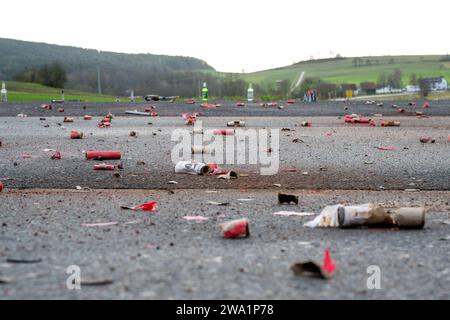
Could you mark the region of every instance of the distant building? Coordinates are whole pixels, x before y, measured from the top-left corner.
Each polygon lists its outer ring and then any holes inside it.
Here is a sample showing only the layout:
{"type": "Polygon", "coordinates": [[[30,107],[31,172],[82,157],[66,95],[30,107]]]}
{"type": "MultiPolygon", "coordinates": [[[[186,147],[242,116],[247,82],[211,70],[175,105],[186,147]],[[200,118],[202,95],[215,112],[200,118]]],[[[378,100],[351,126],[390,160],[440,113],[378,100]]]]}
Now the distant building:
{"type": "Polygon", "coordinates": [[[400,93],[404,91],[401,89],[397,89],[390,86],[385,86],[387,87],[380,88],[376,90],[376,94],[385,94],[396,93],[400,93]]]}
{"type": "Polygon", "coordinates": [[[428,82],[430,90],[433,91],[444,91],[448,90],[448,84],[447,80],[443,77],[435,77],[433,78],[424,78],[425,81],[428,82]]]}
{"type": "Polygon", "coordinates": [[[418,92],[420,91],[420,87],[417,85],[408,85],[405,87],[405,91],[408,92],[418,92]]]}
{"type": "Polygon", "coordinates": [[[376,94],[377,87],[376,83],[372,82],[362,82],[361,84],[360,82],[360,87],[361,91],[367,95],[374,94],[376,94]]]}

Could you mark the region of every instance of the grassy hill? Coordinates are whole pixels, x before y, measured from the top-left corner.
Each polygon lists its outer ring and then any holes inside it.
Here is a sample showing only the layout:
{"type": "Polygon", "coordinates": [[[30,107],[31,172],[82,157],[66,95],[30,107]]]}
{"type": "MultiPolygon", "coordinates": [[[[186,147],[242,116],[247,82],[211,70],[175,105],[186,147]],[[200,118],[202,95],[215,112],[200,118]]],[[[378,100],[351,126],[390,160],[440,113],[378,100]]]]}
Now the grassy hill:
{"type": "MultiPolygon", "coordinates": [[[[31,101],[49,102],[53,99],[61,99],[61,89],[47,87],[39,84],[8,81],[6,83],[8,94],[8,102],[31,101]]],[[[72,90],[65,90],[65,100],[68,101],[72,100],[96,102],[111,102],[115,101],[115,96],[101,95],[72,90]]]]}
{"type": "Polygon", "coordinates": [[[440,61],[442,55],[418,55],[416,56],[389,56],[367,57],[360,57],[362,61],[362,66],[355,67],[352,58],[310,61],[301,62],[293,65],[280,68],[245,74],[243,77],[246,81],[259,84],[272,84],[277,80],[283,80],[294,81],[302,71],[305,71],[305,77],[319,77],[323,80],[339,84],[344,83],[354,83],[358,84],[365,81],[371,81],[376,82],[380,73],[385,72],[387,76],[396,69],[400,69],[403,74],[402,80],[404,85],[409,84],[410,75],[414,73],[419,77],[443,76],[450,81],[450,62],[446,62],[440,61]],[[366,65],[367,61],[370,61],[370,65],[366,65]]]}

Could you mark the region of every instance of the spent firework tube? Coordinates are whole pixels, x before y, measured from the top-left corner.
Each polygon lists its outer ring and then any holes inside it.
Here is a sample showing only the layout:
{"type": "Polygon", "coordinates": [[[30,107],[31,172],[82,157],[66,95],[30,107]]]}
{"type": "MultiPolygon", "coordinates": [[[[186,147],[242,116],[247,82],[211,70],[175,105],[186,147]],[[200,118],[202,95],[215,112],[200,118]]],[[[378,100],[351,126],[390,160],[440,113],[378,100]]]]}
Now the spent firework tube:
{"type": "Polygon", "coordinates": [[[221,135],[234,135],[235,132],[234,129],[217,129],[213,131],[214,134],[221,135]]]}
{"type": "Polygon", "coordinates": [[[3,191],[4,185],[0,180],[0,193],[3,191]]]}
{"type": "Polygon", "coordinates": [[[381,126],[400,126],[400,122],[398,121],[382,121],[381,124],[381,126]]]}
{"type": "Polygon", "coordinates": [[[85,120],[92,120],[92,116],[88,115],[86,115],[82,118],[85,120]]]}
{"type": "Polygon", "coordinates": [[[219,225],[220,228],[225,238],[244,238],[249,236],[250,235],[249,226],[249,222],[248,220],[244,218],[244,219],[235,220],[223,223],[219,225]]]}
{"type": "Polygon", "coordinates": [[[114,165],[103,164],[99,164],[101,165],[94,165],[93,168],[95,170],[105,170],[112,171],[116,168],[115,167],[114,165]]]}
{"type": "Polygon", "coordinates": [[[205,146],[192,146],[191,149],[191,153],[194,154],[206,154],[210,153],[210,151],[209,147],[205,146]]]}
{"type": "Polygon", "coordinates": [[[78,131],[74,130],[70,132],[70,138],[73,139],[82,139],[83,137],[83,132],[78,131]]]}
{"type": "Polygon", "coordinates": [[[227,123],[227,126],[230,127],[244,127],[245,125],[245,121],[231,121],[227,123]]]}
{"type": "Polygon", "coordinates": [[[203,163],[198,163],[190,161],[181,161],[176,164],[175,169],[175,173],[184,173],[198,175],[203,175],[207,174],[210,170],[210,169],[207,164],[203,163]]]}
{"type": "Polygon", "coordinates": [[[311,127],[312,125],[312,123],[310,122],[302,122],[301,125],[303,127],[311,127]]]}
{"type": "Polygon", "coordinates": [[[121,152],[119,151],[87,151],[86,154],[86,159],[89,160],[117,160],[121,159],[121,152]]]}

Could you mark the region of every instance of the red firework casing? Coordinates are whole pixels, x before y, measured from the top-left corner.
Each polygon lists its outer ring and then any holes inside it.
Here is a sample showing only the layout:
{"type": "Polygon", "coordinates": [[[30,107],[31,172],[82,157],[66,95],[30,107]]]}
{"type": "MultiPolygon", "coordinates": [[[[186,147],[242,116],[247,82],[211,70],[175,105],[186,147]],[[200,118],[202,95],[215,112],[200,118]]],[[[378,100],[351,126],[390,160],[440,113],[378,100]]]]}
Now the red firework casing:
{"type": "Polygon", "coordinates": [[[106,123],[110,123],[111,119],[108,117],[104,117],[101,121],[101,122],[106,123]]]}
{"type": "Polygon", "coordinates": [[[60,151],[56,151],[52,156],[51,159],[54,160],[61,160],[62,158],[61,152],[60,151]]]}
{"type": "Polygon", "coordinates": [[[70,132],[70,138],[73,139],[82,139],[83,137],[83,133],[79,131],[74,130],[70,132]]]}
{"type": "Polygon", "coordinates": [[[4,186],[2,182],[0,182],[0,194],[3,190],[4,186]]]}
{"type": "Polygon", "coordinates": [[[115,169],[115,166],[113,165],[103,164],[99,164],[101,165],[94,165],[93,169],[96,170],[106,170],[111,171],[115,169]]]}
{"type": "Polygon", "coordinates": [[[301,125],[303,127],[311,127],[312,125],[312,123],[310,122],[302,122],[301,125]]]}
{"type": "Polygon", "coordinates": [[[429,102],[424,102],[423,107],[424,108],[429,108],[430,106],[429,102]]]}
{"type": "Polygon", "coordinates": [[[245,103],[241,102],[237,102],[236,105],[236,107],[244,107],[245,105],[245,103]]]}
{"type": "Polygon", "coordinates": [[[65,111],[64,108],[58,108],[58,112],[64,112],[65,111]]]}
{"type": "Polygon", "coordinates": [[[86,154],[86,159],[89,160],[116,160],[121,159],[121,152],[119,151],[87,151],[86,154]]]}
{"type": "Polygon", "coordinates": [[[244,218],[244,219],[235,220],[227,222],[224,223],[219,225],[223,234],[224,238],[235,238],[248,237],[250,234],[249,228],[249,224],[248,220],[244,218]]]}
{"type": "Polygon", "coordinates": [[[236,132],[232,129],[217,129],[213,131],[214,134],[221,135],[232,135],[236,132]]]}
{"type": "Polygon", "coordinates": [[[86,120],[92,120],[92,116],[86,115],[85,115],[83,119],[86,120]]]}
{"type": "Polygon", "coordinates": [[[290,104],[294,104],[295,102],[295,100],[287,100],[287,103],[290,104]]]}

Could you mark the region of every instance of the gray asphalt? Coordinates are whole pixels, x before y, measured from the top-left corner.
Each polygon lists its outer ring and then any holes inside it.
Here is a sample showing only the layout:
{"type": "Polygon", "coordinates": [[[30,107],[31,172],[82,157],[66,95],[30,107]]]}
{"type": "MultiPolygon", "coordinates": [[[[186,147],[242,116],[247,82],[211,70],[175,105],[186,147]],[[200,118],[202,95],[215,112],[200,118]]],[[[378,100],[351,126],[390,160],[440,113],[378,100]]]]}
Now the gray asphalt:
{"type": "MultiPolygon", "coordinates": [[[[144,106],[90,104],[84,109],[77,103],[65,104],[66,112],[43,111],[38,104],[0,104],[0,180],[5,186],[0,198],[0,299],[331,299],[449,299],[450,183],[450,109],[448,101],[432,102],[429,109],[416,108],[401,115],[386,102],[383,108],[353,102],[346,111],[343,103],[330,102],[313,105],[299,104],[282,109],[253,107],[237,108],[231,103],[219,109],[205,110],[196,106],[162,103],[157,104],[158,117],[129,117],[122,113],[128,108],[143,110],[144,106]],[[181,112],[205,112],[201,119],[205,128],[224,129],[227,121],[246,120],[246,129],[290,129],[280,132],[280,171],[273,176],[260,176],[259,165],[223,165],[223,169],[232,169],[248,176],[229,181],[220,180],[213,176],[175,175],[170,153],[176,142],[170,139],[175,129],[193,130],[184,124],[181,112]],[[302,225],[312,217],[282,217],[272,215],[277,211],[296,211],[319,212],[324,206],[337,203],[354,204],[369,202],[381,203],[390,206],[426,206],[426,225],[424,230],[362,229],[355,230],[307,229],[302,225]],[[310,259],[321,261],[328,246],[337,265],[337,272],[331,281],[294,276],[288,268],[292,263],[310,259]],[[110,171],[93,171],[94,162],[85,160],[85,150],[120,150],[123,154],[122,178],[115,178],[110,171]],[[222,239],[217,223],[246,216],[250,221],[251,237],[239,240],[222,239]],[[76,292],[66,289],[66,268],[71,265],[80,266],[82,276],[97,281],[109,280],[110,284],[87,286],[76,292]],[[377,122],[392,119],[402,122],[400,127],[371,127],[343,122],[342,115],[354,112],[371,117],[377,122]],[[381,267],[381,290],[369,290],[366,284],[370,264],[381,267]],[[120,209],[121,205],[134,206],[151,200],[158,201],[159,212],[135,212],[120,209]],[[281,191],[300,195],[299,206],[279,206],[276,194],[281,191]],[[95,124],[110,111],[115,114],[111,128],[100,129],[95,124]],[[210,219],[201,225],[183,218],[187,215],[201,215],[210,219]],[[69,140],[70,130],[84,131],[85,139],[69,140]],[[85,227],[82,223],[118,222],[107,227],[85,227]],[[62,152],[62,160],[50,160],[52,152],[44,149],[56,149],[62,152]],[[426,135],[436,139],[435,143],[421,144],[419,138],[426,135]],[[415,109],[425,112],[430,118],[415,118],[415,109]],[[76,116],[74,123],[62,123],[63,116],[76,116]],[[208,205],[208,201],[229,202],[228,206],[208,205]],[[23,259],[40,261],[28,264],[9,262],[23,259]],[[96,116],[92,121],[81,120],[84,113],[96,116]],[[302,121],[312,121],[313,127],[300,127],[302,121]],[[377,150],[381,146],[393,146],[395,150],[377,150]],[[26,113],[28,118],[16,118],[18,112],[26,113]],[[129,137],[130,130],[137,132],[137,137],[129,137]],[[30,159],[19,158],[26,154],[33,155],[30,159]],[[374,117],[374,113],[383,113],[383,118],[374,117]],[[85,189],[77,192],[76,185],[85,189]],[[167,184],[174,179],[178,184],[167,184]]],[[[114,165],[119,161],[103,161],[114,165]]]]}
{"type": "Polygon", "coordinates": [[[159,116],[177,116],[186,112],[200,112],[205,116],[217,117],[230,116],[262,117],[273,116],[279,117],[308,116],[341,116],[346,112],[350,113],[354,112],[369,116],[374,113],[382,113],[389,116],[404,115],[415,115],[415,111],[420,111],[427,115],[440,116],[450,116],[450,100],[431,101],[428,109],[422,109],[424,100],[416,100],[417,106],[408,106],[409,101],[384,101],[382,108],[375,105],[366,105],[364,101],[350,101],[346,102],[324,101],[313,103],[298,102],[290,106],[284,101],[279,101],[277,105],[285,107],[281,110],[276,107],[260,107],[260,102],[246,103],[246,107],[236,107],[234,101],[210,101],[210,103],[220,103],[222,107],[213,109],[201,108],[198,102],[194,105],[185,104],[181,99],[174,103],[170,103],[166,101],[129,103],[131,102],[107,103],[69,102],[61,104],[53,104],[53,109],[49,111],[41,108],[42,103],[1,103],[0,108],[0,117],[13,116],[22,113],[32,116],[61,116],[57,109],[63,107],[65,116],[81,116],[88,114],[95,116],[103,116],[110,111],[118,116],[125,115],[125,110],[133,110],[144,111],[145,107],[154,106],[159,116]],[[405,113],[400,114],[397,110],[401,108],[405,109],[405,113]]]}
{"type": "Polygon", "coordinates": [[[289,118],[281,117],[207,117],[201,118],[205,128],[226,128],[227,121],[235,119],[246,120],[246,129],[288,129],[292,131],[280,131],[280,168],[277,174],[269,176],[261,176],[259,165],[224,165],[224,169],[232,169],[250,176],[233,181],[223,181],[211,176],[207,177],[175,174],[170,152],[178,141],[171,141],[171,136],[175,129],[192,130],[181,117],[159,117],[151,119],[152,125],[148,125],[148,118],[117,117],[113,119],[111,128],[99,129],[96,125],[100,118],[87,122],[78,117],[74,123],[62,123],[62,117],[48,118],[43,122],[36,118],[5,118],[0,118],[2,146],[0,150],[0,178],[11,178],[16,180],[4,182],[13,188],[72,188],[79,186],[94,188],[123,188],[166,189],[170,186],[166,182],[174,180],[180,183],[175,188],[203,188],[218,187],[227,189],[250,188],[274,188],[272,184],[281,184],[285,187],[301,189],[368,189],[372,190],[393,189],[450,190],[450,143],[446,140],[450,130],[449,117],[434,117],[419,119],[412,117],[396,117],[401,123],[401,127],[369,127],[365,125],[344,124],[343,120],[336,117],[289,118]],[[93,162],[85,160],[84,154],[85,150],[120,150],[123,154],[124,168],[121,179],[114,178],[109,171],[93,171],[93,162]],[[69,132],[74,129],[84,131],[85,140],[69,140],[69,132]],[[50,159],[52,152],[45,152],[44,149],[56,149],[62,152],[63,160],[55,161],[50,159]],[[421,144],[419,138],[424,135],[432,136],[437,143],[421,144]],[[397,149],[390,151],[377,150],[378,146],[392,146],[397,149]],[[314,125],[308,128],[298,126],[306,119],[314,125]],[[23,159],[18,157],[25,154],[33,155],[32,159],[23,159]],[[137,132],[137,138],[128,136],[131,130],[137,132]],[[291,142],[298,137],[299,143],[291,142]]]}
{"type": "Polygon", "coordinates": [[[247,192],[232,191],[212,193],[203,190],[177,190],[174,194],[161,190],[86,190],[9,190],[0,195],[0,277],[14,278],[14,282],[0,285],[2,299],[231,299],[449,299],[450,274],[448,249],[450,238],[449,192],[304,191],[290,190],[301,198],[299,205],[277,205],[277,192],[259,190],[247,192]],[[282,217],[272,215],[278,210],[318,212],[325,204],[344,203],[359,203],[368,201],[380,202],[388,206],[427,205],[427,220],[425,230],[362,229],[352,230],[308,229],[301,226],[312,217],[282,217]],[[294,276],[289,269],[291,263],[312,259],[322,262],[324,249],[329,247],[337,266],[335,276],[329,281],[314,278],[294,276]],[[217,227],[217,223],[241,217],[250,219],[250,238],[237,240],[223,239],[217,227]],[[84,286],[78,292],[66,289],[66,267],[77,264],[81,269],[81,276],[99,281],[110,280],[112,285],[84,286]],[[367,268],[372,265],[380,266],[381,273],[381,290],[367,289],[367,268]],[[160,209],[156,212],[137,212],[121,210],[119,206],[140,204],[151,200],[157,201],[160,209]],[[200,224],[182,219],[187,215],[200,215],[210,218],[206,223],[200,224]],[[119,222],[118,226],[83,228],[82,223],[119,222]],[[8,259],[42,259],[39,263],[27,264],[7,263],[8,259]],[[205,204],[211,200],[231,203],[223,207],[205,204]],[[254,199],[243,203],[242,198],[254,199]]]}

